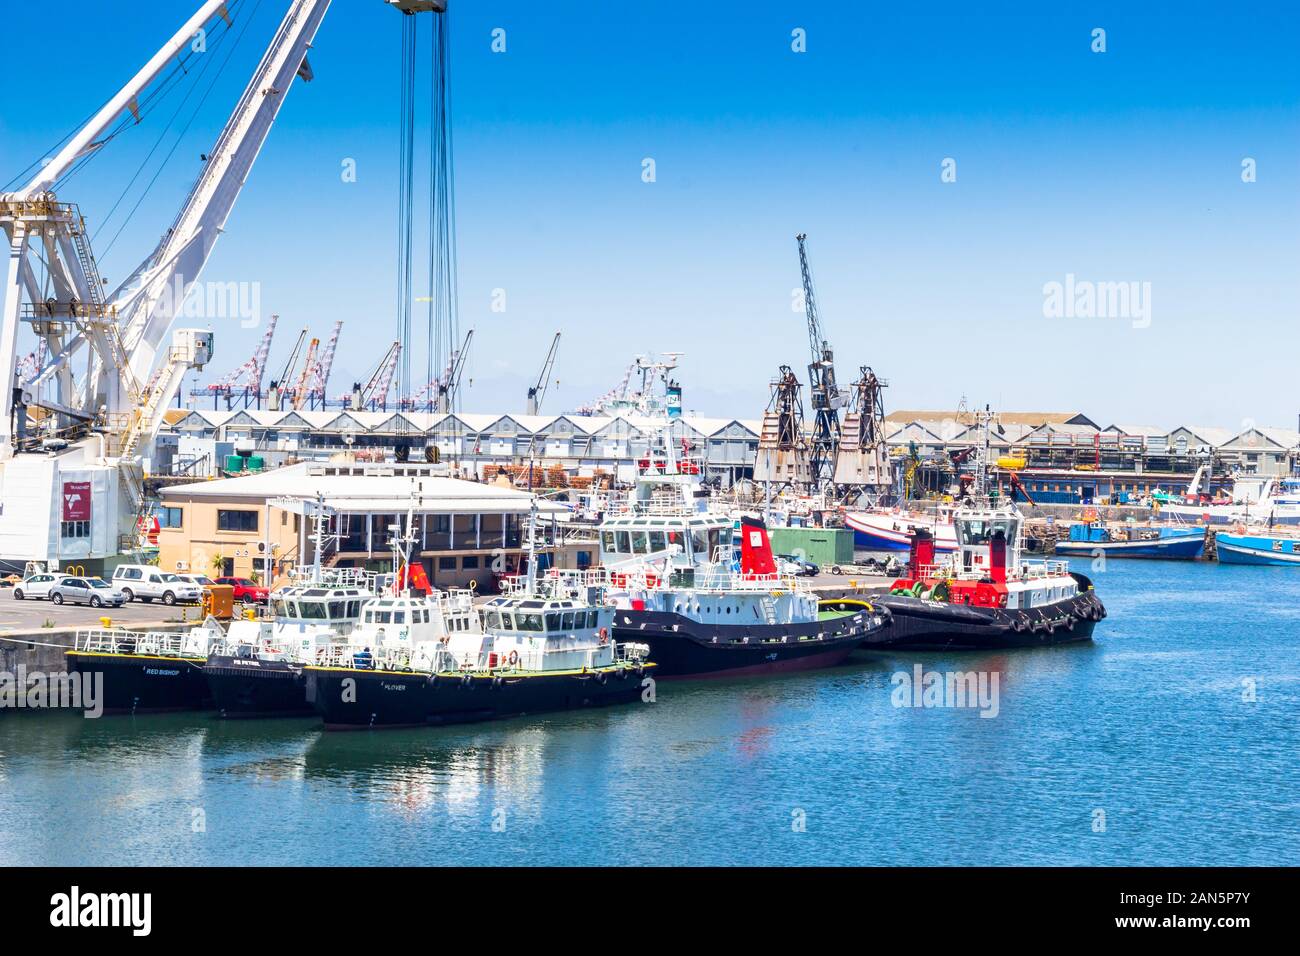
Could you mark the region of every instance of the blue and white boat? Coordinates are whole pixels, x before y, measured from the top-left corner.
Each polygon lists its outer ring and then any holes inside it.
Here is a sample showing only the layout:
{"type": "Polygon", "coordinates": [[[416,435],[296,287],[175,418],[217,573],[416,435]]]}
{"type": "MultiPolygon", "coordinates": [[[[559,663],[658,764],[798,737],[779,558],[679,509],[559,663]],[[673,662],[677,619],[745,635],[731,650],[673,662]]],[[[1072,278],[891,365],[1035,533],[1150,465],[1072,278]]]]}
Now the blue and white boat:
{"type": "Polygon", "coordinates": [[[1147,558],[1193,560],[1203,556],[1206,534],[1202,528],[1158,527],[1111,528],[1099,523],[1079,523],[1071,526],[1068,538],[1056,541],[1055,552],[1059,555],[1094,556],[1099,554],[1119,558],[1147,558]]]}
{"type": "Polygon", "coordinates": [[[1300,537],[1289,535],[1234,533],[1220,531],[1216,533],[1218,560],[1222,563],[1300,567],[1300,537]]]}

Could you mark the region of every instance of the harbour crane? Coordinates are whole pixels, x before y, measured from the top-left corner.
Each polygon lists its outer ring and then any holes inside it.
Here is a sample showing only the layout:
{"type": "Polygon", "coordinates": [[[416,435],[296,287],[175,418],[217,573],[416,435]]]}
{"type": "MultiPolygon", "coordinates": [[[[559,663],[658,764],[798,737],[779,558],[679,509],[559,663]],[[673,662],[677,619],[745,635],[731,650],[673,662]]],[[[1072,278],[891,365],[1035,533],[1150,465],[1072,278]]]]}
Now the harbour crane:
{"type": "Polygon", "coordinates": [[[401,351],[400,342],[394,341],[389,347],[373,372],[364,385],[356,381],[350,393],[340,396],[346,407],[356,410],[378,407],[382,408],[386,407],[388,394],[391,389],[401,351]]]}
{"type": "Polygon", "coordinates": [[[152,115],[153,95],[172,83],[195,82],[202,68],[186,68],[201,54],[192,41],[201,32],[214,38],[233,29],[230,0],[205,0],[158,52],[47,161],[33,163],[31,180],[16,190],[0,193],[0,228],[9,247],[0,328],[0,475],[7,504],[0,512],[0,558],[47,559],[68,552],[55,516],[63,496],[63,474],[82,481],[97,471],[105,476],[93,484],[94,539],[80,544],[76,553],[96,558],[117,554],[135,538],[135,520],[144,500],[142,450],[149,450],[187,370],[204,367],[212,355],[213,333],[198,329],[176,329],[167,342],[172,323],[203,271],[295,78],[311,79],[307,55],[330,0],[293,0],[205,161],[197,180],[158,245],[111,291],[100,273],[80,208],[56,193],[72,172],[101,155],[119,135],[128,133],[152,115]],[[15,390],[18,334],[23,322],[46,341],[50,361],[27,389],[15,390]],[[65,423],[67,438],[51,459],[22,454],[36,446],[27,436],[28,406],[45,407],[54,426],[65,423]],[[48,291],[37,278],[48,275],[48,291]]]}
{"type": "Polygon", "coordinates": [[[291,379],[309,329],[303,328],[300,333],[279,377],[270,381],[267,392],[267,408],[277,412],[281,407],[281,400],[286,391],[286,384],[291,379]]]}
{"type": "Polygon", "coordinates": [[[538,378],[535,384],[528,389],[526,413],[530,415],[536,415],[540,413],[540,409],[546,394],[556,358],[562,333],[557,331],[555,334],[538,378]]]}
{"type": "Polygon", "coordinates": [[[233,394],[237,389],[241,390],[245,409],[251,401],[260,404],[262,396],[262,384],[274,334],[279,318],[278,314],[271,314],[266,329],[253,355],[245,362],[217,381],[209,384],[206,389],[194,391],[196,395],[211,393],[214,399],[214,410],[218,396],[226,397],[227,410],[231,408],[233,394]]]}
{"type": "Polygon", "coordinates": [[[289,396],[291,408],[296,411],[301,408],[306,398],[311,378],[314,373],[317,362],[317,352],[320,347],[320,339],[313,337],[310,341],[304,362],[302,371],[289,396]]]}
{"type": "Polygon", "coordinates": [[[800,233],[797,237],[811,360],[808,367],[810,402],[814,416],[813,429],[809,449],[810,481],[818,491],[834,482],[833,468],[841,436],[839,411],[845,400],[836,383],[833,351],[821,328],[816,302],[812,277],[805,246],[806,234],[800,233]]]}
{"type": "Polygon", "coordinates": [[[311,366],[311,374],[304,392],[294,409],[301,408],[304,401],[313,409],[318,400],[324,407],[327,386],[343,322],[338,319],[334,325],[329,338],[323,350],[317,359],[311,366]]]}

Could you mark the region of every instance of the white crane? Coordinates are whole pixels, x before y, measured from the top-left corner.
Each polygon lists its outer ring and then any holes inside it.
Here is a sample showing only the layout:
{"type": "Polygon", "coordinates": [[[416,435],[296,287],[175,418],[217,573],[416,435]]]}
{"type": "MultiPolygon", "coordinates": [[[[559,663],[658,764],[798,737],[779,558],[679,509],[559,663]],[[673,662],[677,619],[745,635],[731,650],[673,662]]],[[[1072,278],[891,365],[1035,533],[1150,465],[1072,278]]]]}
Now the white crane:
{"type": "MultiPolygon", "coordinates": [[[[211,355],[211,332],[178,329],[168,350],[163,345],[179,308],[199,278],[294,79],[312,77],[306,56],[330,0],[293,0],[204,164],[202,172],[163,239],[116,289],[106,295],[79,209],[55,195],[55,186],[80,160],[107,146],[115,134],[110,129],[129,112],[139,121],[143,95],[174,60],[194,55],[193,39],[218,19],[231,22],[226,0],[206,0],[134,77],[21,189],[0,195],[0,225],[8,244],[4,310],[0,329],[0,456],[7,488],[25,456],[14,457],[25,429],[27,393],[14,391],[19,322],[26,321],[47,342],[49,361],[31,385],[32,392],[52,380],[55,398],[42,397],[39,403],[66,419],[102,422],[104,442],[93,456],[83,447],[70,462],[79,468],[91,460],[117,469],[125,488],[126,521],[136,511],[142,492],[137,451],[154,439],[187,368],[201,367],[211,355]],[[40,266],[48,269],[52,293],[47,295],[37,279],[40,266]],[[75,379],[73,369],[86,369],[75,379]]],[[[7,527],[12,509],[0,510],[0,550],[24,536],[7,527]]],[[[93,549],[114,554],[111,541],[93,549]]]]}

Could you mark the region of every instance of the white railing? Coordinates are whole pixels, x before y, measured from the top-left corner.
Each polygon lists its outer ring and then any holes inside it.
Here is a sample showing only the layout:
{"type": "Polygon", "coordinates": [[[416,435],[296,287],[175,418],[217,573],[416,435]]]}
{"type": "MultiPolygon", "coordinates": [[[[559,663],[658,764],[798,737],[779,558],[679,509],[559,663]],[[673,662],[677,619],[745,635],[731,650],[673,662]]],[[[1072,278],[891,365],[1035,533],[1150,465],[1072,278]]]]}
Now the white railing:
{"type": "Polygon", "coordinates": [[[177,633],[134,631],[104,628],[91,628],[77,631],[74,638],[74,650],[88,653],[133,654],[165,657],[204,656],[207,649],[199,649],[193,639],[187,639],[188,635],[177,633]]]}

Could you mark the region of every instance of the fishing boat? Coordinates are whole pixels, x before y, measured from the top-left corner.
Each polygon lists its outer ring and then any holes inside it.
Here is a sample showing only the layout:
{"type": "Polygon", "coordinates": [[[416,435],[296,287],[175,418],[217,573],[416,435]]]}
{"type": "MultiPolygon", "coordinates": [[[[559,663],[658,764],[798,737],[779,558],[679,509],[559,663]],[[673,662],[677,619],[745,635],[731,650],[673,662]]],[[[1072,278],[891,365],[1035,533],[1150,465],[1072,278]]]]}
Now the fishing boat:
{"type": "Polygon", "coordinates": [[[1215,534],[1218,559],[1220,563],[1300,567],[1300,537],[1266,532],[1251,534],[1242,528],[1231,532],[1220,531],[1215,534]]]}
{"type": "Polygon", "coordinates": [[[665,437],[665,453],[642,468],[624,508],[607,516],[600,529],[601,569],[587,573],[581,584],[600,587],[616,607],[613,637],[647,644],[659,678],[743,677],[833,666],[844,661],[858,646],[879,636],[888,624],[887,616],[872,607],[823,607],[806,583],[778,573],[764,521],[746,513],[739,517],[738,535],[733,532],[731,518],[702,509],[696,469],[679,460],[665,437]]]}
{"type": "Polygon", "coordinates": [[[1300,525],[1300,477],[1286,477],[1234,476],[1231,494],[1225,498],[1209,498],[1200,489],[1208,466],[1201,466],[1180,499],[1158,492],[1153,494],[1155,506],[1162,517],[1184,522],[1212,524],[1245,524],[1263,522],[1269,525],[1300,525]]]}
{"type": "Polygon", "coordinates": [[[846,512],[844,519],[845,526],[853,530],[855,550],[878,552],[909,552],[912,534],[918,529],[927,529],[938,553],[952,553],[957,547],[951,507],[944,506],[934,513],[910,512],[898,509],[846,512]]]}
{"type": "Polygon", "coordinates": [[[1139,527],[1109,527],[1099,521],[1071,524],[1067,538],[1055,541],[1055,552],[1060,555],[1089,556],[1194,560],[1203,556],[1205,544],[1205,533],[1201,528],[1169,526],[1139,527]]]}
{"type": "Polygon", "coordinates": [[[619,642],[611,637],[615,608],[599,602],[599,591],[577,594],[557,575],[539,576],[536,569],[535,512],[528,531],[528,574],[503,580],[505,592],[475,609],[480,621],[473,626],[413,628],[404,641],[330,647],[321,661],[305,667],[307,693],[329,730],[453,724],[633,702],[647,691],[643,683],[655,666],[647,660],[645,644],[619,642]]]}

